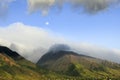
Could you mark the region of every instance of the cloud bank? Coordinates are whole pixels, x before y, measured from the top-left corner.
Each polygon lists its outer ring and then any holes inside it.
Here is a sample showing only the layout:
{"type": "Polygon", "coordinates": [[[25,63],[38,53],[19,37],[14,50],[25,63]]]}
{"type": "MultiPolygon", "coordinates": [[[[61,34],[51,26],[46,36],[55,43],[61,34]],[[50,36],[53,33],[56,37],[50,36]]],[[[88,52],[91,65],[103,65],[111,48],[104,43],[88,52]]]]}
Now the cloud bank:
{"type": "Polygon", "coordinates": [[[22,23],[15,23],[13,24],[12,24],[8,26],[4,27],[0,27],[0,44],[2,44],[2,45],[10,47],[11,49],[16,51],[20,53],[22,55],[26,57],[26,58],[31,60],[34,61],[38,60],[38,58],[44,54],[51,45],[58,43],[62,43],[65,41],[62,38],[54,36],[52,32],[50,30],[44,29],[37,27],[26,25],[25,25],[22,23]]]}
{"type": "Polygon", "coordinates": [[[120,1],[118,0],[28,0],[29,11],[31,12],[40,11],[41,11],[43,15],[45,15],[49,13],[50,9],[54,8],[52,7],[57,7],[58,9],[63,7],[63,5],[67,3],[68,4],[70,4],[72,9],[74,10],[78,10],[79,12],[79,9],[83,9],[84,11],[88,13],[93,13],[91,14],[96,13],[97,13],[97,12],[105,10],[114,5],[117,5],[120,1]]]}
{"type": "Polygon", "coordinates": [[[47,29],[41,28],[39,27],[26,25],[22,23],[15,23],[5,27],[0,27],[0,45],[6,46],[13,50],[18,52],[24,57],[33,62],[37,62],[43,54],[44,54],[49,50],[51,49],[56,51],[57,50],[61,49],[64,50],[70,49],[80,54],[82,54],[86,55],[103,59],[105,59],[116,62],[120,63],[120,50],[116,49],[110,49],[104,48],[89,44],[85,43],[74,43],[64,38],[59,37],[59,36],[53,34],[57,34],[47,29]],[[54,49],[52,48],[57,47],[54,49]],[[58,48],[60,49],[55,49],[58,48]],[[61,45],[58,45],[59,44],[61,45]]]}

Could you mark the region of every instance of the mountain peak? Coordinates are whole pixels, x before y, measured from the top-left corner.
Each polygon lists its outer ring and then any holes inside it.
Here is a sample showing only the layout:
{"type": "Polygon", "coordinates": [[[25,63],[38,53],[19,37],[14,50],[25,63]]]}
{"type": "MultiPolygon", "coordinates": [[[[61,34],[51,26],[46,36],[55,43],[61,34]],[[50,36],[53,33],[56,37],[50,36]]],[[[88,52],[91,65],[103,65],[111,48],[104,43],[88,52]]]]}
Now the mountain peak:
{"type": "Polygon", "coordinates": [[[53,44],[55,45],[51,46],[48,52],[51,52],[52,54],[56,53],[60,51],[70,51],[71,49],[68,45],[64,44],[53,44]]]}
{"type": "Polygon", "coordinates": [[[60,72],[66,73],[66,72],[69,68],[71,65],[75,65],[75,66],[79,65],[83,67],[85,70],[96,71],[106,71],[107,68],[111,68],[112,69],[117,68],[115,69],[120,68],[120,65],[116,63],[111,62],[104,60],[88,56],[76,53],[72,51],[66,51],[60,50],[62,51],[59,51],[53,54],[52,52],[49,52],[42,56],[41,58],[37,63],[38,65],[45,68],[49,70],[60,72]]]}

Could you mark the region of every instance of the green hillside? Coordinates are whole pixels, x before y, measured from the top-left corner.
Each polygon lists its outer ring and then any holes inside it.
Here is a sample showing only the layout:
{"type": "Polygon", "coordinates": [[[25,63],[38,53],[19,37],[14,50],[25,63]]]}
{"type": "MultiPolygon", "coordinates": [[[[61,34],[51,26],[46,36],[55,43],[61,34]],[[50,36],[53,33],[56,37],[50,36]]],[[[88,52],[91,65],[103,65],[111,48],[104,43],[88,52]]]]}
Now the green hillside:
{"type": "Polygon", "coordinates": [[[78,78],[83,79],[97,79],[95,80],[101,79],[101,80],[105,79],[110,78],[114,80],[116,79],[120,79],[120,64],[119,64],[112,62],[91,57],[90,56],[80,55],[71,51],[60,51],[56,53],[49,52],[42,57],[38,62],[37,64],[49,70],[54,71],[60,74],[63,74],[69,76],[78,78]]]}
{"type": "Polygon", "coordinates": [[[38,73],[33,70],[28,68],[23,64],[21,64],[21,61],[24,61],[26,65],[27,64],[30,68],[31,67],[35,68],[35,65],[30,62],[28,62],[25,60],[20,60],[16,61],[6,55],[1,55],[0,53],[0,80],[33,80],[34,77],[34,80],[39,80],[40,76],[38,73]]]}
{"type": "Polygon", "coordinates": [[[46,55],[44,60],[44,56],[42,57],[43,61],[39,61],[37,64],[37,65],[23,58],[17,53],[12,51],[5,47],[4,46],[4,50],[3,48],[2,50],[0,46],[0,80],[106,80],[110,79],[115,80],[119,80],[120,78],[120,66],[119,64],[106,61],[82,55],[79,55],[75,53],[65,52],[64,51],[60,52],[62,54],[58,55],[52,54],[53,55],[48,57],[46,55]],[[38,65],[39,62],[39,67],[38,65]],[[14,56],[13,54],[14,52],[14,56]],[[16,54],[16,58],[15,56],[16,54]]]}

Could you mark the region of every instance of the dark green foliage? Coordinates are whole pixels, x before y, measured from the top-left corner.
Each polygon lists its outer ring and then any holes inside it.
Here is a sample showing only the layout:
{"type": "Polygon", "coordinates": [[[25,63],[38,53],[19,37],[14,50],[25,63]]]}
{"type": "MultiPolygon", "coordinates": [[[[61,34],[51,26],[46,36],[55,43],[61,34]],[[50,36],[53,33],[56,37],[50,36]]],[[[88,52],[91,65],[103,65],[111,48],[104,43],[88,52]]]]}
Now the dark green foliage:
{"type": "Polygon", "coordinates": [[[80,73],[76,66],[73,64],[71,64],[68,69],[67,74],[67,75],[72,76],[80,76],[80,73]]]}
{"type": "Polygon", "coordinates": [[[104,71],[105,72],[106,71],[106,67],[102,65],[96,64],[94,64],[94,63],[90,65],[90,70],[92,71],[96,70],[94,71],[104,71]]]}

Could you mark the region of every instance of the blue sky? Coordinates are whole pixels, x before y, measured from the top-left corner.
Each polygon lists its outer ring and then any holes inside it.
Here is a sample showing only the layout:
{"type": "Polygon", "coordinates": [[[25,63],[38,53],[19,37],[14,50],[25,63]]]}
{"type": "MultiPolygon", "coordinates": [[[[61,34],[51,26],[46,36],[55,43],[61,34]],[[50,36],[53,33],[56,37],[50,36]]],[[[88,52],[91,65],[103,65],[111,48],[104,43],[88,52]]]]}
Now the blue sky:
{"type": "Polygon", "coordinates": [[[61,11],[57,11],[57,9],[51,9],[48,15],[44,16],[39,12],[41,11],[32,12],[34,13],[29,14],[27,3],[27,1],[23,0],[16,0],[16,1],[12,3],[9,5],[8,14],[7,14],[5,19],[1,19],[0,22],[0,26],[2,26],[4,27],[9,25],[13,23],[19,22],[23,23],[27,25],[36,26],[46,29],[50,29],[53,33],[57,34],[69,40],[76,42],[82,42],[92,44],[109,48],[115,48],[120,49],[120,35],[119,37],[120,31],[120,8],[118,7],[113,8],[113,7],[108,10],[104,11],[101,12],[93,15],[82,11],[78,12],[79,11],[72,11],[69,6],[69,5],[66,4],[61,11]],[[44,24],[49,21],[49,25],[44,24]]]}

